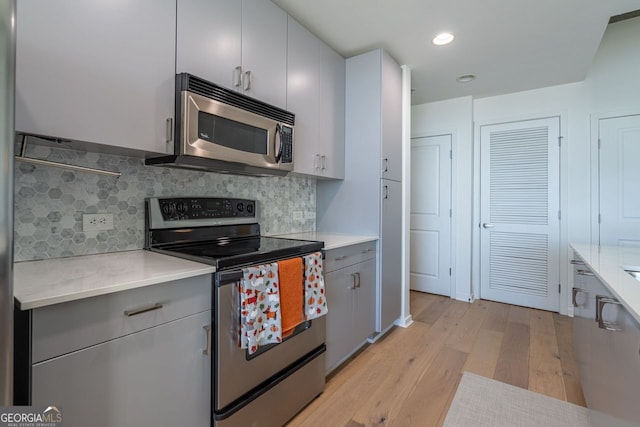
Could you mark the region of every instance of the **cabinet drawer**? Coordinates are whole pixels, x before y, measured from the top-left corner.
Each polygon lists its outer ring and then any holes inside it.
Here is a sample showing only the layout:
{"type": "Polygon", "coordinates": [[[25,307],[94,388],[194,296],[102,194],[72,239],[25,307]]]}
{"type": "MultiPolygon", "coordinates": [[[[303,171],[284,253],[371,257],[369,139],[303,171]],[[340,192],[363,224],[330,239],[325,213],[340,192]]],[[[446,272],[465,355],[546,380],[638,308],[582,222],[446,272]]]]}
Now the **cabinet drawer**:
{"type": "Polygon", "coordinates": [[[376,241],[373,241],[329,250],[325,252],[324,271],[327,272],[334,271],[366,260],[371,259],[376,257],[376,241]]]}
{"type": "Polygon", "coordinates": [[[158,325],[196,313],[211,309],[211,275],[204,275],[146,287],[34,309],[32,315],[32,362],[35,363],[158,325]],[[157,303],[162,308],[154,308],[157,303]]]}

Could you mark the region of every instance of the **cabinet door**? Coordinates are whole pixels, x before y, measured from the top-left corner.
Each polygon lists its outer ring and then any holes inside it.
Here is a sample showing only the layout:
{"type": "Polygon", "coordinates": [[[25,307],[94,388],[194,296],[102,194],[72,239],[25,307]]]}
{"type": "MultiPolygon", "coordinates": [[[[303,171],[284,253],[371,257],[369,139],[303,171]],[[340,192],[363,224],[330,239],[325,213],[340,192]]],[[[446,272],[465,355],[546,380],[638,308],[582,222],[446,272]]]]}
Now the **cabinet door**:
{"type": "Polygon", "coordinates": [[[353,288],[355,283],[354,274],[357,271],[350,267],[348,267],[325,274],[325,283],[328,313],[326,317],[326,344],[327,348],[326,357],[326,372],[328,373],[339,365],[350,354],[353,349],[353,340],[352,336],[353,320],[353,288]]]}
{"type": "Polygon", "coordinates": [[[33,365],[32,372],[32,404],[42,406],[53,405],[62,406],[66,426],[175,426],[179,425],[201,427],[210,425],[211,356],[202,354],[207,342],[203,327],[211,324],[211,310],[190,316],[33,365]]]}
{"type": "Polygon", "coordinates": [[[242,0],[242,64],[244,75],[244,86],[246,94],[281,108],[286,108],[287,17],[286,13],[270,1],[260,0],[242,0]]]}
{"type": "Polygon", "coordinates": [[[401,300],[402,296],[401,275],[401,255],[402,247],[401,243],[402,231],[402,186],[400,182],[382,179],[381,184],[382,198],[380,244],[380,261],[381,265],[380,288],[378,295],[378,310],[380,318],[378,324],[378,331],[383,331],[393,324],[401,315],[401,300]]]}
{"type": "Polygon", "coordinates": [[[364,343],[367,339],[375,330],[375,310],[376,304],[375,300],[376,290],[376,263],[375,258],[355,265],[356,270],[359,275],[359,286],[354,294],[354,310],[353,308],[354,319],[353,323],[354,329],[354,342],[359,346],[364,343]]]}
{"type": "Polygon", "coordinates": [[[329,178],[344,179],[345,173],[345,59],[325,44],[321,42],[319,56],[321,64],[319,119],[319,141],[322,147],[322,151],[325,156],[323,167],[323,176],[329,178]]]}
{"type": "Polygon", "coordinates": [[[321,175],[319,159],[321,150],[319,132],[327,129],[320,126],[319,109],[321,62],[318,54],[321,42],[312,34],[289,16],[288,23],[287,100],[287,109],[295,114],[294,172],[309,175],[321,175]]]}
{"type": "Polygon", "coordinates": [[[399,181],[402,180],[402,72],[399,66],[391,57],[387,52],[383,52],[382,59],[382,147],[382,162],[381,166],[382,170],[381,178],[391,179],[399,181]]]}
{"type": "Polygon", "coordinates": [[[167,143],[167,122],[174,114],[175,46],[176,6],[175,0],[144,0],[121,2],[60,0],[54,1],[24,1],[17,4],[16,111],[16,131],[160,153],[173,152],[173,144],[167,143]]]}
{"type": "Polygon", "coordinates": [[[242,9],[241,2],[236,0],[177,0],[177,37],[176,64],[178,73],[187,72],[225,87],[236,90],[241,89],[241,85],[236,85],[241,77],[240,70],[235,68],[241,66],[241,39],[242,9]]]}

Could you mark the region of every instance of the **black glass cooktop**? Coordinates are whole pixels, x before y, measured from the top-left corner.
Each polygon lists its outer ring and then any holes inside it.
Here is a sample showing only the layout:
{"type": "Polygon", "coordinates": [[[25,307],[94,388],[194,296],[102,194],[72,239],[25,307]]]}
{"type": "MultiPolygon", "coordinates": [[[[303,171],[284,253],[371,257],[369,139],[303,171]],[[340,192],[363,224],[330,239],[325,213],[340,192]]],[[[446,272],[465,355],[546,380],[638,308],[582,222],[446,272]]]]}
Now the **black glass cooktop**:
{"type": "Polygon", "coordinates": [[[299,240],[271,237],[252,237],[248,238],[221,239],[205,242],[165,245],[158,251],[203,263],[215,265],[218,270],[241,266],[259,264],[302,255],[318,251],[324,247],[323,242],[299,240]]]}

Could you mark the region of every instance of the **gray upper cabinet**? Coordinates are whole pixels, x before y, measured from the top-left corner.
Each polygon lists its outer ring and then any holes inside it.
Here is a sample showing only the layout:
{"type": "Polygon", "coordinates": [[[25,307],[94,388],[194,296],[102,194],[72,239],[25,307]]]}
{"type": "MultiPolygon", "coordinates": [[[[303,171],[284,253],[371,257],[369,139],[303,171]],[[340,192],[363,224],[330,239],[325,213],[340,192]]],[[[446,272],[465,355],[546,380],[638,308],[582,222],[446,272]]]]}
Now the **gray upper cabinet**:
{"type": "Polygon", "coordinates": [[[382,104],[381,102],[382,114],[382,141],[381,150],[382,164],[381,177],[398,181],[402,181],[402,84],[402,71],[396,62],[392,59],[388,53],[383,51],[381,61],[382,83],[381,92],[382,104]]]}
{"type": "Polygon", "coordinates": [[[41,0],[23,0],[17,6],[16,111],[16,131],[158,153],[173,151],[173,143],[168,143],[174,111],[175,42],[176,8],[175,0],[142,0],[121,2],[58,0],[54,2],[41,0]]]}
{"type": "Polygon", "coordinates": [[[258,0],[178,0],[177,33],[177,72],[187,72],[282,108],[286,108],[287,14],[270,1],[258,0]]]}
{"type": "Polygon", "coordinates": [[[338,54],[289,16],[288,23],[287,97],[287,109],[296,115],[294,158],[294,172],[323,178],[344,179],[344,129],[345,59],[338,54]]]}

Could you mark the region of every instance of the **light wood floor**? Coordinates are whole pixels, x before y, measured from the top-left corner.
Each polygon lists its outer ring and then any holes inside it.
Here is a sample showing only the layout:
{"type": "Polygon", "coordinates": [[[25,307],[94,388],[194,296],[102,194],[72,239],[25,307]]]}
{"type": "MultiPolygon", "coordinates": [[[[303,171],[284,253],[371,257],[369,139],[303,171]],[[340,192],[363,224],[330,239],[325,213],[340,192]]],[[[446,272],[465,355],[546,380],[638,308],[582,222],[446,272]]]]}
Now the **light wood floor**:
{"type": "Polygon", "coordinates": [[[411,311],[414,322],[409,328],[396,328],[373,345],[369,346],[328,379],[325,392],[294,418],[287,426],[346,426],[350,427],[373,426],[440,426],[443,422],[463,371],[467,371],[580,405],[585,406],[576,366],[572,354],[572,319],[558,314],[482,300],[470,304],[435,295],[411,292],[411,311]]]}

